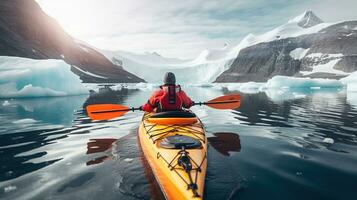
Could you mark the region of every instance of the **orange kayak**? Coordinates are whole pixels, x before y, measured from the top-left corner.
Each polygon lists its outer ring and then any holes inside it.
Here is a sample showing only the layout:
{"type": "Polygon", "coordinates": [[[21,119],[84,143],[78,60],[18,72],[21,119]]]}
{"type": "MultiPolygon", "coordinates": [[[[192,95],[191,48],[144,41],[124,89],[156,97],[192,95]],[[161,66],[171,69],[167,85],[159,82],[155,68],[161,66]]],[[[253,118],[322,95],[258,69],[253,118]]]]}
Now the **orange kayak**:
{"type": "Polygon", "coordinates": [[[192,199],[196,200],[203,199],[204,187],[207,164],[207,140],[203,125],[199,119],[191,111],[169,111],[171,112],[149,113],[145,113],[139,128],[139,136],[140,142],[143,152],[164,195],[169,200],[179,200],[192,199]]]}

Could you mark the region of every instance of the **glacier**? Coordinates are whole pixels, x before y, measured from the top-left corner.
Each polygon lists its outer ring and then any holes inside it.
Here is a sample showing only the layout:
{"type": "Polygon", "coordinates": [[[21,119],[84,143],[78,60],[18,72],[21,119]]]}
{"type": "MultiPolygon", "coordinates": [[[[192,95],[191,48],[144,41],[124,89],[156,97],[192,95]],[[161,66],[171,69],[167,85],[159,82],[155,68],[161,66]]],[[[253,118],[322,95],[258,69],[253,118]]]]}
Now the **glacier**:
{"type": "Polygon", "coordinates": [[[172,58],[168,58],[162,57],[156,54],[143,54],[143,55],[120,51],[114,52],[100,50],[109,60],[122,60],[123,68],[131,73],[135,74],[150,83],[161,83],[163,76],[166,72],[170,71],[176,74],[177,82],[182,83],[211,83],[222,73],[229,68],[234,60],[234,57],[227,57],[228,53],[230,53],[230,49],[218,49],[214,50],[205,50],[195,59],[189,61],[172,58]]]}
{"type": "Polygon", "coordinates": [[[36,97],[59,96],[63,96],[84,94],[88,94],[88,90],[81,83],[79,77],[72,73],[68,64],[61,60],[38,60],[25,58],[1,56],[0,59],[0,98],[15,98],[36,97]]]}

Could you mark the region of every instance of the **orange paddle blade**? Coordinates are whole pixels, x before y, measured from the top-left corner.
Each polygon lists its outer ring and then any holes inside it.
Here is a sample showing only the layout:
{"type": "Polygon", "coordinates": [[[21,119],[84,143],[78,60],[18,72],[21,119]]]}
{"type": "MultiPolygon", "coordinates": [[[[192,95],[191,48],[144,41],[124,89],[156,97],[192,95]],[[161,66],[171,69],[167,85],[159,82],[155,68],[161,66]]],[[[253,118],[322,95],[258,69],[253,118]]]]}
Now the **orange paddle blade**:
{"type": "Polygon", "coordinates": [[[93,120],[107,120],[121,116],[130,111],[130,108],[126,106],[115,104],[93,104],[95,105],[90,105],[86,107],[87,113],[89,117],[93,120]]]}
{"type": "Polygon", "coordinates": [[[206,105],[213,108],[218,109],[234,109],[240,107],[241,100],[241,96],[238,94],[230,94],[226,95],[216,98],[204,103],[206,105]]]}

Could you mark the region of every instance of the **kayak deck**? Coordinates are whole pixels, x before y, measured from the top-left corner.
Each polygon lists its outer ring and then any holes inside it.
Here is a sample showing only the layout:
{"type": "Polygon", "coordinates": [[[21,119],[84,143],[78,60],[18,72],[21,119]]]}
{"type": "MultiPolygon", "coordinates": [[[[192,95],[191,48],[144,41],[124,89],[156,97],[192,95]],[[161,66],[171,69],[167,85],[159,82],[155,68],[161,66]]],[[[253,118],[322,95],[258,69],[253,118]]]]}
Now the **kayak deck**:
{"type": "Polygon", "coordinates": [[[145,113],[143,117],[142,122],[139,128],[139,133],[140,143],[146,158],[160,186],[162,191],[167,199],[202,199],[203,195],[207,163],[207,140],[202,122],[197,119],[195,123],[191,124],[180,124],[180,121],[176,120],[177,124],[161,124],[153,123],[152,120],[149,120],[153,113],[145,113]],[[187,148],[183,146],[179,148],[168,148],[162,144],[163,141],[176,136],[179,138],[191,138],[195,141],[199,141],[199,148],[196,144],[195,148],[187,148]]]}

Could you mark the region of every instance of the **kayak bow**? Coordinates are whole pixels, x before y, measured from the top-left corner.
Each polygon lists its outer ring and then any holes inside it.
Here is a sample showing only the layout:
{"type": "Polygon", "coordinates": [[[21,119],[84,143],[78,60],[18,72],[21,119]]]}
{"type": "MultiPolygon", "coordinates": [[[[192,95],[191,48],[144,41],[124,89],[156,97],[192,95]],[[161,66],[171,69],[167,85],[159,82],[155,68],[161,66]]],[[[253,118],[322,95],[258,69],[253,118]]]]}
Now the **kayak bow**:
{"type": "Polygon", "coordinates": [[[170,111],[172,112],[152,113],[145,113],[139,128],[139,137],[141,146],[145,156],[162,191],[167,199],[171,200],[196,199],[198,200],[203,198],[204,185],[207,165],[207,140],[203,125],[199,119],[191,112],[185,111],[170,111]]]}

